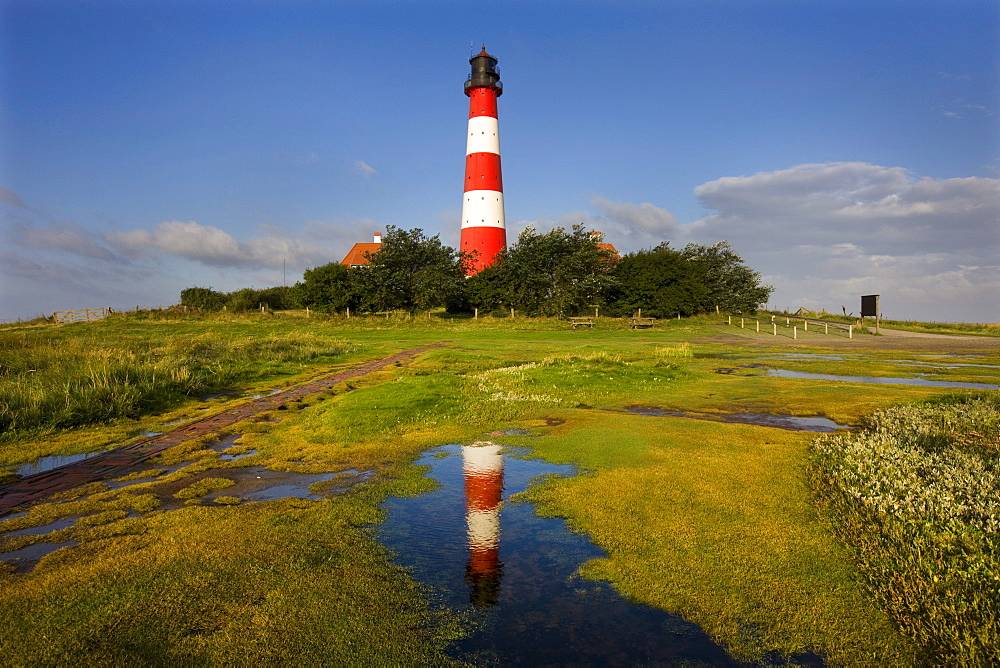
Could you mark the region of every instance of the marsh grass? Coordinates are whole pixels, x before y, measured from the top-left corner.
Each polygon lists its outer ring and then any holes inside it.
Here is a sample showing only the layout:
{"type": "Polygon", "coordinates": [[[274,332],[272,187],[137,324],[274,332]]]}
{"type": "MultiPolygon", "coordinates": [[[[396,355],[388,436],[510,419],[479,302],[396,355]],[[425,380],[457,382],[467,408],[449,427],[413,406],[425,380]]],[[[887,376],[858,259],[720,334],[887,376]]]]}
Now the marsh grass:
{"type": "Polygon", "coordinates": [[[195,499],[211,492],[221,490],[232,486],[236,483],[232,479],[217,477],[207,477],[189,485],[178,491],[173,496],[179,499],[195,499]]]}
{"type": "Polygon", "coordinates": [[[650,386],[669,383],[683,376],[677,359],[685,359],[689,356],[679,352],[684,348],[659,348],[652,350],[651,355],[631,360],[620,354],[604,351],[547,355],[538,361],[489,369],[470,376],[473,382],[466,387],[469,399],[477,408],[477,414],[492,414],[498,419],[513,419],[521,409],[517,404],[534,404],[541,407],[586,407],[607,405],[619,397],[644,393],[650,386]],[[663,351],[670,351],[668,357],[663,351]]]}
{"type": "Polygon", "coordinates": [[[303,371],[304,366],[340,358],[353,349],[346,341],[291,331],[279,334],[243,335],[214,331],[170,331],[168,327],[148,328],[140,335],[112,321],[80,327],[75,336],[67,329],[19,330],[0,332],[0,347],[5,352],[0,360],[0,444],[13,442],[38,433],[96,424],[103,424],[165,410],[202,393],[303,371]]]}
{"type": "Polygon", "coordinates": [[[859,564],[882,605],[920,646],[927,660],[937,665],[988,665],[1000,661],[1000,477],[1000,398],[995,394],[885,409],[866,418],[859,433],[818,438],[812,448],[811,478],[823,508],[835,524],[841,537],[854,547],[859,564]]]}
{"type": "Polygon", "coordinates": [[[119,530],[50,555],[28,576],[0,574],[4,656],[26,666],[86,662],[90,665],[227,665],[447,665],[454,663],[443,654],[443,645],[460,632],[454,617],[428,609],[416,585],[387,559],[386,553],[363,526],[379,520],[376,499],[357,496],[312,503],[298,500],[229,506],[195,507],[117,522],[119,530]]]}

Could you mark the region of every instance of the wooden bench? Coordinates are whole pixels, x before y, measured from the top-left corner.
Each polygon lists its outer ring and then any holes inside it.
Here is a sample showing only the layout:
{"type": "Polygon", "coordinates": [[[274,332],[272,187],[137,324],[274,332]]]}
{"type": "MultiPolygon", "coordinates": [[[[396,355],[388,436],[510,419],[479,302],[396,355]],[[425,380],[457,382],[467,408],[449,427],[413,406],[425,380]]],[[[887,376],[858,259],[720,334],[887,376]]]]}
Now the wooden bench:
{"type": "Polygon", "coordinates": [[[570,317],[569,320],[572,328],[575,329],[578,325],[585,326],[593,327],[595,323],[592,318],[588,317],[570,317]]]}
{"type": "Polygon", "coordinates": [[[647,328],[651,328],[654,326],[656,318],[648,317],[632,317],[630,320],[630,329],[647,328]]]}

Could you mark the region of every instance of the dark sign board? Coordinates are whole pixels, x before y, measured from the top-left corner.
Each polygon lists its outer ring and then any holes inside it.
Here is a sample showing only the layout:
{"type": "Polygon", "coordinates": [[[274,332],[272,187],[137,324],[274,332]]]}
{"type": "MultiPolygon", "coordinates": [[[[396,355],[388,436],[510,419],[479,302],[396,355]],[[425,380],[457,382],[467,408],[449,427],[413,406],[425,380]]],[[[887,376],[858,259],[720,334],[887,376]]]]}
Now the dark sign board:
{"type": "Polygon", "coordinates": [[[879,317],[879,295],[868,295],[861,297],[861,317],[879,317]]]}

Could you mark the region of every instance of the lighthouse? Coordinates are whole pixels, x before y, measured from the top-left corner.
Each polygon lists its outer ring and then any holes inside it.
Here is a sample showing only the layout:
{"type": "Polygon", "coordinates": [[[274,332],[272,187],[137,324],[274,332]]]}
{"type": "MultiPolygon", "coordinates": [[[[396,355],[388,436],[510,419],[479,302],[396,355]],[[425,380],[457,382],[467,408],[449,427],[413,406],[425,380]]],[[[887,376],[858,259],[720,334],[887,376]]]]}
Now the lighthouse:
{"type": "Polygon", "coordinates": [[[470,446],[462,446],[465,492],[467,532],[469,556],[466,567],[466,581],[470,588],[470,602],[477,607],[491,607],[498,602],[503,569],[499,556],[500,526],[500,508],[503,490],[503,457],[500,446],[489,442],[477,442],[470,446]]]}
{"type": "Polygon", "coordinates": [[[460,250],[473,255],[475,259],[467,273],[472,275],[492,265],[496,256],[506,245],[506,240],[497,108],[497,99],[502,93],[502,85],[496,69],[497,59],[487,53],[484,46],[480,53],[470,59],[471,73],[463,89],[470,100],[460,246],[460,250]]]}

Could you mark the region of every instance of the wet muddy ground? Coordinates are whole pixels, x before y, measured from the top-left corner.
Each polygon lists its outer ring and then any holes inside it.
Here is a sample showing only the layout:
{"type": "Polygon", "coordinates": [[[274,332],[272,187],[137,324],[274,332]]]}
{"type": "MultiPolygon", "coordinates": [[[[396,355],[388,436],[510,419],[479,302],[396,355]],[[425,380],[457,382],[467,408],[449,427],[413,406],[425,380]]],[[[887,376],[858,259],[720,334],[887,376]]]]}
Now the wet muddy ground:
{"type": "MultiPolygon", "coordinates": [[[[227,466],[198,472],[176,480],[166,481],[167,477],[194,463],[200,456],[172,465],[157,465],[156,459],[119,471],[120,477],[104,481],[102,489],[119,490],[142,486],[138,493],[155,495],[158,506],[147,513],[129,512],[126,518],[176,510],[192,503],[241,503],[267,501],[285,498],[317,499],[342,493],[370,479],[375,472],[352,470],[323,473],[302,473],[287,471],[274,471],[261,466],[233,466],[228,463],[253,456],[257,452],[239,444],[240,434],[232,434],[206,445],[206,449],[219,453],[219,461],[227,466]],[[230,486],[192,497],[184,496],[182,491],[208,478],[216,479],[223,478],[232,482],[230,486]]],[[[41,558],[60,548],[76,545],[77,541],[40,541],[36,543],[0,554],[0,560],[8,563],[19,573],[30,572],[41,558]]],[[[75,526],[79,520],[90,515],[72,514],[44,524],[0,533],[0,540],[23,536],[43,536],[75,526]]],[[[23,512],[6,516],[2,520],[15,520],[27,514],[23,512]]]]}
{"type": "Polygon", "coordinates": [[[841,425],[823,416],[796,417],[791,415],[748,412],[726,413],[714,413],[676,410],[650,406],[634,405],[625,408],[626,412],[635,414],[651,416],[663,416],[689,418],[735,424],[744,424],[773,427],[787,430],[823,433],[831,433],[841,429],[850,429],[850,425],[841,425]]]}
{"type": "Polygon", "coordinates": [[[736,367],[724,367],[716,369],[716,373],[731,375],[739,375],[742,370],[749,369],[763,370],[767,376],[795,379],[820,380],[869,384],[900,385],[947,388],[955,388],[979,390],[987,390],[1000,389],[1000,384],[980,382],[949,381],[935,380],[917,377],[867,376],[854,376],[807,372],[774,368],[764,364],[749,364],[736,367]]]}

